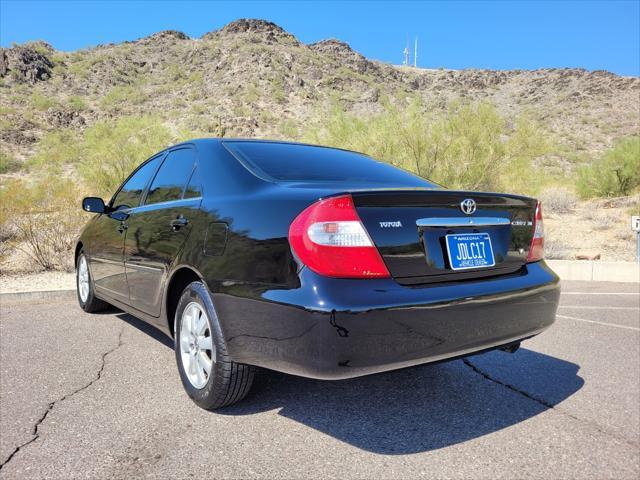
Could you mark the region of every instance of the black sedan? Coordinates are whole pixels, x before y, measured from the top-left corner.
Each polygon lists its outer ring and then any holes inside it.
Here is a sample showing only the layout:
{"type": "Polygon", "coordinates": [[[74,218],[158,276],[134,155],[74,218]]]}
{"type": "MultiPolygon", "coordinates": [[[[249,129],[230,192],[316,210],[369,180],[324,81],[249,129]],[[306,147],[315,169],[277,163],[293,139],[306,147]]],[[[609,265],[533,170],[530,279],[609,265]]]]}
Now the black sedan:
{"type": "Polygon", "coordinates": [[[559,296],[559,280],[543,259],[543,227],[540,203],[528,197],[489,193],[449,191],[422,178],[359,153],[325,147],[281,142],[220,139],[200,139],[174,146],[155,155],[138,167],[105,205],[101,198],[84,198],[83,209],[96,214],[85,227],[75,249],[79,306],[89,313],[113,304],[173,336],[179,375],[188,394],[201,408],[214,409],[237,402],[248,393],[257,366],[317,379],[343,379],[462,356],[497,348],[514,351],[521,341],[538,334],[554,322],[559,296]]]}

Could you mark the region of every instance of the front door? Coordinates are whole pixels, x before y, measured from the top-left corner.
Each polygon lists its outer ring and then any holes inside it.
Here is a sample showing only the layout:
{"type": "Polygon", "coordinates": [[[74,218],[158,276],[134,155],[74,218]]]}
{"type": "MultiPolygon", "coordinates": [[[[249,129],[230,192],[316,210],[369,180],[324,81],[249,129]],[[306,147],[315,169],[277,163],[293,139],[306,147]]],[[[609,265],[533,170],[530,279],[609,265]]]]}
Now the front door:
{"type": "Polygon", "coordinates": [[[125,273],[124,258],[124,250],[129,212],[139,204],[146,187],[152,176],[155,172],[162,157],[158,156],[149,160],[139,167],[125,182],[111,202],[109,206],[115,210],[109,214],[103,214],[96,220],[95,227],[94,241],[89,256],[90,267],[95,286],[97,292],[129,304],[129,291],[125,273]]]}
{"type": "Polygon", "coordinates": [[[97,292],[128,302],[128,289],[126,281],[123,254],[125,236],[123,222],[103,213],[96,221],[92,229],[92,239],[91,250],[87,252],[92,276],[97,292]]]}
{"type": "Polygon", "coordinates": [[[192,188],[186,188],[194,172],[195,154],[193,148],[180,148],[169,152],[153,180],[142,205],[130,212],[125,243],[125,267],[131,306],[155,317],[160,316],[163,287],[172,264],[190,232],[193,220],[197,214],[201,200],[200,195],[191,195],[192,188]]]}

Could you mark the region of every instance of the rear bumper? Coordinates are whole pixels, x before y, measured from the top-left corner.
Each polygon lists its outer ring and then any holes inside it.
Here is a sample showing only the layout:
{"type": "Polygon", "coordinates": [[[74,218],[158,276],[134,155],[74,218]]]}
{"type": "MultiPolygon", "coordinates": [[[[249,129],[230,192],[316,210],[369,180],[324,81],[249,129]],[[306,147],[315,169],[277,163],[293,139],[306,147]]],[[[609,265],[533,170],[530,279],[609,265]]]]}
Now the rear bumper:
{"type": "Polygon", "coordinates": [[[390,279],[362,280],[327,279],[307,270],[302,271],[300,288],[285,290],[252,289],[246,296],[237,295],[239,290],[217,293],[214,300],[231,358],[236,361],[312,378],[327,379],[342,379],[451,358],[501,346],[533,336],[548,328],[554,322],[560,294],[559,279],[544,262],[537,262],[512,275],[480,280],[416,287],[403,286],[390,279]]]}

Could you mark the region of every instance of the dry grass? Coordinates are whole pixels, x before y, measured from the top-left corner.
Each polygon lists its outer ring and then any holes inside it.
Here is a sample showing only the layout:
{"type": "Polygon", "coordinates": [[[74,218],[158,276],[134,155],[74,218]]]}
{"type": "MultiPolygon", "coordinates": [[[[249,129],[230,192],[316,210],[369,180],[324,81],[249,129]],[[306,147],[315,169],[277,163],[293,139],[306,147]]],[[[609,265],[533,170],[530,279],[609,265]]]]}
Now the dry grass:
{"type": "Polygon", "coordinates": [[[567,245],[562,242],[555,239],[545,238],[545,243],[544,248],[545,254],[545,258],[550,259],[567,259],[571,257],[571,250],[567,245]]]}
{"type": "Polygon", "coordinates": [[[616,220],[611,216],[605,213],[598,213],[592,217],[592,224],[594,229],[598,231],[608,230],[612,228],[616,224],[616,220]]]}
{"type": "Polygon", "coordinates": [[[565,214],[575,210],[577,203],[577,199],[574,193],[567,189],[560,187],[549,187],[542,191],[539,196],[543,204],[543,212],[547,212],[557,214],[565,214]]]}

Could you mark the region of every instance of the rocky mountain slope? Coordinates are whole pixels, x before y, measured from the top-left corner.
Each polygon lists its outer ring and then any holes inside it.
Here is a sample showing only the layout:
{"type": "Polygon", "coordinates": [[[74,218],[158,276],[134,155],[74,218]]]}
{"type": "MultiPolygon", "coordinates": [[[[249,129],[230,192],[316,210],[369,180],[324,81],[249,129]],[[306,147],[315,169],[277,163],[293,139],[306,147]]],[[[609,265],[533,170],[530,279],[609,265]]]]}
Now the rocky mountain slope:
{"type": "Polygon", "coordinates": [[[163,31],[138,40],[65,53],[39,41],[0,50],[0,145],[3,154],[21,162],[33,154],[45,132],[63,128],[80,131],[98,120],[122,116],[151,114],[160,116],[175,129],[188,128],[214,135],[261,137],[295,137],[335,104],[340,104],[345,110],[364,115],[380,111],[385,100],[402,105],[421,98],[425,109],[443,109],[456,99],[491,102],[509,120],[524,112],[540,122],[547,131],[567,147],[567,156],[595,156],[620,138],[640,132],[640,78],[619,76],[608,72],[571,69],[514,70],[510,71],[426,69],[399,67],[367,59],[339,40],[330,39],[307,45],[278,26],[267,21],[241,19],[196,39],[176,31],[163,31]]]}

